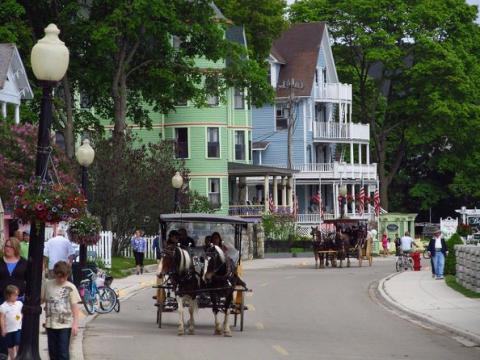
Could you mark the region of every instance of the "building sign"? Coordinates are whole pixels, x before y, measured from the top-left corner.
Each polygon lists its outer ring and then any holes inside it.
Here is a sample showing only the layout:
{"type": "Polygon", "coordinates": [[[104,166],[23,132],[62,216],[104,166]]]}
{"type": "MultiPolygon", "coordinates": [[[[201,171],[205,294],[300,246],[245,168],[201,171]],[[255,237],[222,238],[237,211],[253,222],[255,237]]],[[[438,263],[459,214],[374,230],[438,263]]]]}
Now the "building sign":
{"type": "Polygon", "coordinates": [[[390,225],[386,225],[388,226],[386,227],[388,231],[393,232],[397,231],[398,229],[398,225],[394,224],[388,224],[390,225]]]}
{"type": "Polygon", "coordinates": [[[480,217],[477,217],[469,216],[467,219],[468,224],[473,227],[480,227],[480,217]]]}
{"type": "Polygon", "coordinates": [[[445,218],[447,219],[440,219],[440,229],[442,233],[445,237],[445,239],[449,239],[452,235],[456,233],[458,225],[458,219],[454,219],[450,217],[445,218]]]}

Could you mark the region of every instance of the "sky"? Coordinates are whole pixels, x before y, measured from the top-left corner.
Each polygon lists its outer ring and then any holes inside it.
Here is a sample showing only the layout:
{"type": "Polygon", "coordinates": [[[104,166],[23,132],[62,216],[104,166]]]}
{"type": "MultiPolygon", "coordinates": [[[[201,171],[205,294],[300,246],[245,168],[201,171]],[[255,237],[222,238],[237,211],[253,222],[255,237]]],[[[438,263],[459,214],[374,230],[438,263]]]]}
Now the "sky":
{"type": "MultiPolygon", "coordinates": [[[[476,5],[479,6],[480,9],[480,0],[467,0],[467,4],[468,3],[472,5],[476,5]]],[[[287,0],[287,3],[290,4],[294,3],[297,0],[287,0]]],[[[477,16],[477,23],[480,23],[480,16],[477,16]]]]}

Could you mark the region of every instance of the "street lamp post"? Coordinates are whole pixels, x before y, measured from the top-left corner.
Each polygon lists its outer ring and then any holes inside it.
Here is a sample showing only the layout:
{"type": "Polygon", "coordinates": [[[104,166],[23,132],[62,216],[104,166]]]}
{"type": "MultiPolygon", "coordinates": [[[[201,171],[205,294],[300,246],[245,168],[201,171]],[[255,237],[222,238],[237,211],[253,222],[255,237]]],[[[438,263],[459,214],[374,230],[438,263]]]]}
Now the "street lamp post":
{"type": "Polygon", "coordinates": [[[175,190],[175,197],[174,202],[175,200],[174,209],[174,213],[178,212],[180,211],[179,192],[180,189],[183,185],[183,178],[178,171],[177,171],[173,177],[172,178],[172,185],[175,190]]]}
{"type": "MultiPolygon", "coordinates": [[[[82,170],[81,183],[85,198],[87,198],[87,193],[88,173],[87,169],[93,162],[95,154],[94,149],[90,146],[90,142],[88,139],[84,139],[81,146],[77,150],[75,155],[78,162],[81,166],[82,170]]],[[[87,256],[87,245],[81,243],[80,248],[79,257],[80,269],[84,268],[86,264],[87,256]]]]}
{"type": "MultiPolygon", "coordinates": [[[[40,81],[43,91],[40,114],[38,134],[35,175],[39,177],[46,176],[48,160],[50,150],[50,128],[52,120],[52,89],[64,76],[67,70],[69,61],[69,52],[63,42],[57,37],[60,32],[56,25],[50,24],[45,30],[45,36],[32,48],[31,57],[32,69],[36,78],[40,81]]],[[[25,300],[23,307],[23,313],[21,342],[17,359],[30,359],[39,360],[39,320],[41,312],[40,302],[42,278],[43,254],[45,235],[45,222],[31,221],[31,237],[28,255],[28,268],[26,282],[25,300]]]]}

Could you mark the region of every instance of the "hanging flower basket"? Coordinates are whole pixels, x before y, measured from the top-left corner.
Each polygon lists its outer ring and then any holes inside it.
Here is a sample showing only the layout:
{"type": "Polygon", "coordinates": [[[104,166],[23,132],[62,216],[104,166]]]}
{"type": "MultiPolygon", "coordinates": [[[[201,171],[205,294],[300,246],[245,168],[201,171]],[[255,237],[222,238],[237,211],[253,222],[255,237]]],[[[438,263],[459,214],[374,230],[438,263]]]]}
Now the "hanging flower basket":
{"type": "Polygon", "coordinates": [[[39,178],[32,178],[30,182],[25,184],[19,184],[13,191],[14,212],[15,216],[23,222],[39,221],[44,222],[57,223],[61,221],[68,221],[76,218],[80,216],[85,212],[86,206],[86,200],[80,189],[74,185],[70,184],[62,185],[43,181],[39,178]]]}
{"type": "Polygon", "coordinates": [[[84,213],[83,215],[69,222],[68,232],[69,238],[71,241],[80,245],[95,245],[100,239],[101,225],[100,220],[96,217],[88,213],[84,213]]]}

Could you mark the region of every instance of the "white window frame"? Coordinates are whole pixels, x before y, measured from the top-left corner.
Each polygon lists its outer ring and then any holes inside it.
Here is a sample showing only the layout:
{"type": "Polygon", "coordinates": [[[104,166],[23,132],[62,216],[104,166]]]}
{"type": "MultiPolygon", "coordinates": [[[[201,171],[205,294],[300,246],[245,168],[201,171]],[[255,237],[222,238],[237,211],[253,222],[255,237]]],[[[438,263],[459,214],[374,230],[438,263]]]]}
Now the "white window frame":
{"type": "Polygon", "coordinates": [[[222,182],[221,178],[217,177],[213,177],[211,178],[207,178],[207,197],[209,201],[210,204],[216,209],[220,209],[222,206],[222,198],[221,194],[222,186],[222,182]],[[211,192],[211,181],[213,181],[214,180],[218,180],[218,192],[211,192]],[[212,203],[210,196],[217,194],[218,194],[218,204],[216,204],[212,203]]]}
{"type": "Polygon", "coordinates": [[[221,128],[217,126],[207,126],[205,129],[205,136],[206,142],[205,157],[207,159],[221,159],[221,128]],[[209,129],[217,129],[218,133],[218,156],[216,157],[210,157],[208,154],[209,134],[209,129]]]}
{"type": "Polygon", "coordinates": [[[239,161],[243,161],[247,160],[246,141],[246,131],[244,130],[235,130],[234,133],[234,156],[235,160],[239,161]],[[243,145],[243,159],[241,159],[237,158],[237,154],[236,147],[238,145],[243,145]],[[243,133],[243,144],[237,144],[237,133],[243,133]]]}
{"type": "Polygon", "coordinates": [[[190,159],[190,153],[191,155],[190,146],[190,128],[185,126],[178,126],[180,127],[175,127],[173,130],[173,136],[175,143],[175,145],[176,147],[178,142],[177,140],[178,136],[177,135],[177,130],[180,129],[186,129],[187,131],[187,157],[177,157],[177,150],[175,146],[175,157],[177,159],[190,159]]]}

